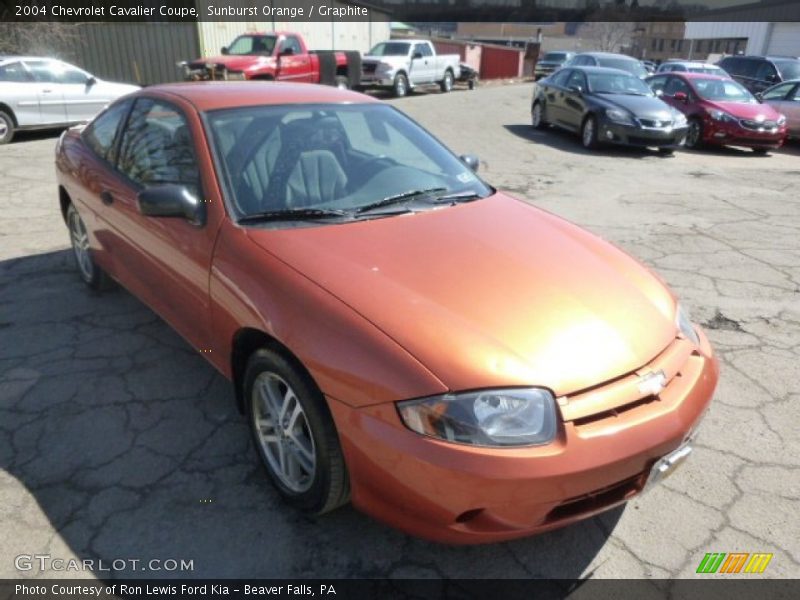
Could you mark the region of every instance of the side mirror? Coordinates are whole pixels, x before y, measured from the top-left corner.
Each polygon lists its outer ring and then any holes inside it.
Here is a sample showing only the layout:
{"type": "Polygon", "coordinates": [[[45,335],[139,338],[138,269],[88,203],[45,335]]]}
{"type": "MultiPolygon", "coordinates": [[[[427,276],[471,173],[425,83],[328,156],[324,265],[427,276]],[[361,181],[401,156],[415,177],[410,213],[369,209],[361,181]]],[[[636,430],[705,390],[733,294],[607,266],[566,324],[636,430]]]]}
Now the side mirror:
{"type": "Polygon", "coordinates": [[[86,80],[86,87],[90,87],[96,84],[97,82],[96,78],[94,77],[95,76],[89,75],[86,80]]]}
{"type": "Polygon", "coordinates": [[[778,75],[773,73],[766,76],[766,81],[770,82],[771,83],[776,83],[780,80],[779,79],[778,75]]]}
{"type": "Polygon", "coordinates": [[[754,95],[756,99],[759,103],[763,103],[763,94],[760,92],[759,92],[755,94],[754,95]]]}
{"type": "Polygon", "coordinates": [[[223,46],[220,51],[222,55],[228,55],[229,53],[228,47],[224,46],[223,46]]]}
{"type": "Polygon", "coordinates": [[[676,101],[684,103],[688,103],[688,95],[684,92],[680,92],[680,91],[675,93],[673,97],[676,101]]]}
{"type": "Polygon", "coordinates": [[[205,223],[205,205],[183,185],[165,184],[148,188],[139,193],[137,197],[140,211],[144,216],[171,218],[182,218],[194,224],[199,225],[205,223]]]}
{"type": "Polygon", "coordinates": [[[294,49],[291,47],[284,47],[286,48],[282,48],[280,52],[280,56],[290,56],[294,54],[294,49]]]}
{"type": "Polygon", "coordinates": [[[571,85],[568,87],[569,91],[580,94],[583,92],[583,88],[579,85],[571,85]]]}
{"type": "Polygon", "coordinates": [[[480,162],[479,158],[475,155],[471,154],[464,154],[459,157],[462,162],[474,172],[478,172],[480,162]]]}
{"type": "Polygon", "coordinates": [[[419,59],[423,58],[422,52],[416,51],[412,54],[412,60],[415,59],[419,59]]]}

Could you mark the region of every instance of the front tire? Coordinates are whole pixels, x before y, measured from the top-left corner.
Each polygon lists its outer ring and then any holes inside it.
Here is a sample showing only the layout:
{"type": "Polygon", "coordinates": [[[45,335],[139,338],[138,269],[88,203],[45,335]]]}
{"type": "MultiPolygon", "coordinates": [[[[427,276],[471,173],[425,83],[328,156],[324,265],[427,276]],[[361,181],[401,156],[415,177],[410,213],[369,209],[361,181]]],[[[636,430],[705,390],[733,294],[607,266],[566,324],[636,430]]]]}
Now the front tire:
{"type": "Polygon", "coordinates": [[[589,115],[584,121],[581,130],[581,139],[583,147],[587,149],[595,149],[598,145],[597,124],[596,117],[589,115]]]}
{"type": "Polygon", "coordinates": [[[84,283],[91,289],[96,291],[108,289],[112,282],[105,273],[94,261],[89,243],[88,233],[83,221],[74,205],[70,203],[66,212],[66,220],[69,231],[72,248],[79,274],[84,283]]]}
{"type": "Polygon", "coordinates": [[[452,90],[454,79],[453,74],[450,70],[446,70],[444,76],[444,77],[440,83],[440,88],[442,93],[448,93],[452,90]]]}
{"type": "Polygon", "coordinates": [[[0,145],[9,143],[13,140],[15,132],[15,126],[13,118],[5,111],[0,111],[0,145]]]}
{"type": "Polygon", "coordinates": [[[703,133],[703,129],[702,122],[696,118],[690,119],[686,136],[685,143],[686,147],[695,150],[702,147],[703,133]]]}
{"type": "Polygon", "coordinates": [[[400,73],[395,76],[393,87],[393,90],[395,97],[403,97],[407,95],[408,91],[408,80],[405,74],[400,73]]]}
{"type": "Polygon", "coordinates": [[[533,105],[531,113],[531,122],[533,128],[542,130],[546,128],[548,124],[547,125],[546,119],[545,110],[541,102],[537,101],[533,105]]]}
{"type": "Polygon", "coordinates": [[[283,356],[271,350],[262,349],[255,352],[248,362],[244,377],[244,389],[250,427],[254,442],[270,480],[284,499],[293,506],[310,515],[319,515],[330,511],[346,503],[349,498],[349,479],[334,423],[324,398],[312,380],[283,356]]]}

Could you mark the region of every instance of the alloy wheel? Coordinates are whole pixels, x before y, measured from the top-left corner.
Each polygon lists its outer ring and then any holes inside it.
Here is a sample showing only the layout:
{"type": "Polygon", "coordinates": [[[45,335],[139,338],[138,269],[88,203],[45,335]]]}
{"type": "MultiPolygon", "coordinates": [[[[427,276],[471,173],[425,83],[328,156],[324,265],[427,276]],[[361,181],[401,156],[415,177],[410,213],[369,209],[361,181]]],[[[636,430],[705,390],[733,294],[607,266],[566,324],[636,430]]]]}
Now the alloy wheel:
{"type": "Polygon", "coordinates": [[[542,123],[542,109],[540,103],[537,102],[533,107],[532,116],[532,126],[535,128],[539,128],[542,123]]]}
{"type": "Polygon", "coordinates": [[[291,491],[301,493],[309,489],[314,481],[316,470],[316,454],[314,441],[304,409],[292,387],[281,376],[271,372],[261,372],[254,382],[252,403],[253,421],[261,453],[276,477],[291,491]]]}
{"type": "Polygon", "coordinates": [[[693,148],[697,147],[700,137],[700,124],[694,120],[690,122],[687,134],[685,143],[687,147],[693,148]]]}
{"type": "Polygon", "coordinates": [[[70,212],[69,227],[71,242],[76,261],[82,277],[86,281],[91,281],[94,274],[94,269],[89,249],[89,238],[84,224],[77,211],[73,210],[70,212]]]}
{"type": "Polygon", "coordinates": [[[589,148],[593,145],[594,139],[594,132],[595,128],[594,119],[590,118],[585,122],[583,129],[582,138],[582,142],[584,147],[589,148]]]}

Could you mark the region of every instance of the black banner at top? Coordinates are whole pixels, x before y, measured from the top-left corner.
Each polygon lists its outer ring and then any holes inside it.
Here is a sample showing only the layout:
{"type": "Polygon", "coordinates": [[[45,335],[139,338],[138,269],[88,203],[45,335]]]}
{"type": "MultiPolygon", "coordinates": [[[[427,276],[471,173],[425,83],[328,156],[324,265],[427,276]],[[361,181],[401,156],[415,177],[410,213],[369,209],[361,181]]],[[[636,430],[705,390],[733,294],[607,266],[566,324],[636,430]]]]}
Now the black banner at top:
{"type": "Polygon", "coordinates": [[[668,1],[650,0],[322,0],[115,0],[108,2],[60,0],[0,0],[0,22],[141,22],[256,21],[290,22],[353,21],[458,22],[558,22],[618,21],[633,22],[662,21],[762,21],[777,22],[800,21],[800,3],[795,0],[677,0],[668,1]]]}

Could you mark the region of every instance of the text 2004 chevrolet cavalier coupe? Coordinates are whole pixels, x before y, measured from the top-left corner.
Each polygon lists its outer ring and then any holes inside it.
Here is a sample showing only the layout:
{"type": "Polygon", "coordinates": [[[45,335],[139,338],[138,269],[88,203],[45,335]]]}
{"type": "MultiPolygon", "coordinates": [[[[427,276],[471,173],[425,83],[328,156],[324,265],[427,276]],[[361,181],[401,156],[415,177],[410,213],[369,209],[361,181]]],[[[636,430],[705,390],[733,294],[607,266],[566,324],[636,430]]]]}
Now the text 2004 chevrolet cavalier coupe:
{"type": "Polygon", "coordinates": [[[562,526],[620,504],[672,470],[690,451],[690,436],[710,402],[719,371],[707,339],[657,277],[617,248],[563,220],[490,188],[468,167],[474,159],[459,159],[408,117],[388,105],[356,93],[309,85],[213,82],[150,87],[113,104],[84,129],[65,132],[56,149],[60,200],[82,279],[94,288],[113,278],[151,306],[232,382],[270,479],[290,504],[317,515],[351,500],[358,508],[414,535],[455,543],[502,540],[562,526]]]}

